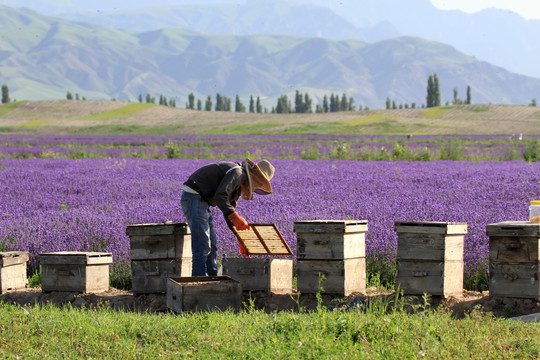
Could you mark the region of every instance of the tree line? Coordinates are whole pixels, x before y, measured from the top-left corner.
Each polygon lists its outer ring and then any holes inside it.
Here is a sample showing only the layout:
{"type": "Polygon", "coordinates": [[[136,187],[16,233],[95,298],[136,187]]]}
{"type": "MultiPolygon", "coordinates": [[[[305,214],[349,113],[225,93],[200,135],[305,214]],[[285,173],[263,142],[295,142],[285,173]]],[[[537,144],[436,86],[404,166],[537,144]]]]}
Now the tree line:
{"type": "MultiPolygon", "coordinates": [[[[235,112],[264,113],[313,113],[311,112],[322,113],[345,111],[356,111],[355,100],[344,93],[340,96],[336,94],[324,95],[322,104],[316,104],[313,109],[313,101],[308,93],[302,94],[299,90],[295,90],[294,104],[286,94],[278,97],[276,105],[269,110],[263,107],[259,96],[255,98],[251,94],[248,109],[242,102],[239,95],[236,95],[234,108],[235,112]]],[[[217,92],[214,105],[212,97],[208,95],[203,103],[201,99],[195,99],[195,94],[189,93],[185,109],[212,111],[232,111],[232,99],[217,92]]],[[[427,86],[426,104],[422,104],[421,107],[432,107],[441,106],[441,95],[438,75],[434,73],[428,77],[427,86]]],[[[453,90],[453,98],[452,105],[471,104],[471,88],[468,84],[466,91],[466,100],[460,99],[457,86],[453,90]]],[[[417,108],[416,102],[409,104],[398,104],[388,96],[385,104],[387,109],[417,108]]],[[[11,102],[8,85],[3,84],[2,88],[1,103],[5,104],[11,102]]],[[[165,95],[160,95],[158,104],[165,106],[176,107],[176,99],[167,99],[165,95]]],[[[150,94],[144,96],[140,93],[137,101],[156,104],[156,98],[150,94]]],[[[81,98],[78,93],[74,95],[67,90],[66,100],[86,100],[85,96],[81,98]]],[[[527,105],[537,107],[537,102],[535,98],[527,105]]],[[[368,106],[359,105],[357,110],[369,110],[368,106]]]]}

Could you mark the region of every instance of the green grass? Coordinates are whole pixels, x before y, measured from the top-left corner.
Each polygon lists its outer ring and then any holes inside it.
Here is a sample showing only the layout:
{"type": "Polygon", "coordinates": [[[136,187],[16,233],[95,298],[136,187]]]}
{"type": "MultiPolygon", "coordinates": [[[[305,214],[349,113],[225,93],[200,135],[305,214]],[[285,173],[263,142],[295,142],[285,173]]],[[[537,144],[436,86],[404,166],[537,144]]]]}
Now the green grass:
{"type": "Polygon", "coordinates": [[[419,117],[419,118],[428,119],[437,119],[449,110],[453,108],[453,106],[441,106],[437,107],[430,108],[421,113],[419,117]]]}
{"type": "Polygon", "coordinates": [[[142,103],[130,103],[130,104],[108,111],[95,114],[78,118],[75,120],[97,120],[120,119],[124,119],[129,117],[143,110],[153,107],[158,106],[154,104],[142,103]]]}
{"type": "Polygon", "coordinates": [[[1,106],[0,107],[0,117],[5,115],[11,111],[15,109],[25,101],[18,101],[16,102],[11,102],[4,104],[1,106]]]}
{"type": "Polygon", "coordinates": [[[104,305],[95,309],[59,308],[52,305],[19,306],[0,304],[0,357],[7,359],[27,358],[106,359],[202,358],[209,359],[356,359],[431,358],[444,359],[457,358],[539,358],[538,324],[499,320],[475,310],[463,319],[456,319],[442,309],[433,310],[421,304],[415,307],[418,312],[408,313],[404,303],[397,299],[394,307],[384,300],[377,299],[363,304],[363,308],[329,311],[323,305],[313,312],[292,311],[267,313],[252,308],[247,304],[246,309],[236,314],[231,311],[223,312],[183,314],[155,314],[114,311],[104,305]]]}

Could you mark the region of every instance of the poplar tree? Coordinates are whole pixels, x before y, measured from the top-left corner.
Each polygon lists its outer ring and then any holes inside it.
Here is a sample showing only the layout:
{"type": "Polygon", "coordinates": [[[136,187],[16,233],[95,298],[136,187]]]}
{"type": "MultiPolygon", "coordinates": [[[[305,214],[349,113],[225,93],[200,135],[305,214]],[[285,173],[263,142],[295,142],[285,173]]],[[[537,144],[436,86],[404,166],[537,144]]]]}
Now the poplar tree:
{"type": "Polygon", "coordinates": [[[245,112],[246,108],[245,107],[241,101],[239,95],[236,95],[235,106],[235,112],[245,112]]]}
{"type": "Polygon", "coordinates": [[[469,84],[467,87],[466,100],[466,104],[470,105],[471,103],[471,88],[469,84]]]}
{"type": "Polygon", "coordinates": [[[208,95],[206,100],[205,103],[205,111],[211,111],[212,109],[213,104],[212,103],[212,99],[210,95],[208,95]]]}
{"type": "Polygon", "coordinates": [[[323,112],[327,113],[328,111],[329,113],[329,104],[327,95],[324,95],[323,100],[323,112]]]}
{"type": "Polygon", "coordinates": [[[2,85],[2,101],[1,99],[2,104],[5,104],[10,102],[9,94],[9,90],[7,85],[2,85]]]}
{"type": "Polygon", "coordinates": [[[195,109],[195,97],[193,93],[191,92],[188,96],[188,104],[187,108],[192,110],[195,109]]]}
{"type": "Polygon", "coordinates": [[[296,89],[295,98],[295,112],[298,113],[303,113],[305,112],[302,94],[297,90],[296,89]]]}
{"type": "Polygon", "coordinates": [[[254,113],[255,111],[255,105],[253,96],[251,94],[250,98],[249,111],[250,113],[254,113]]]}
{"type": "Polygon", "coordinates": [[[305,92],[304,99],[304,113],[311,113],[312,111],[312,100],[307,92],[306,94],[305,92]]]}
{"type": "Polygon", "coordinates": [[[261,113],[263,112],[262,105],[260,99],[260,98],[261,97],[257,96],[256,105],[256,109],[257,113],[261,113]]]}

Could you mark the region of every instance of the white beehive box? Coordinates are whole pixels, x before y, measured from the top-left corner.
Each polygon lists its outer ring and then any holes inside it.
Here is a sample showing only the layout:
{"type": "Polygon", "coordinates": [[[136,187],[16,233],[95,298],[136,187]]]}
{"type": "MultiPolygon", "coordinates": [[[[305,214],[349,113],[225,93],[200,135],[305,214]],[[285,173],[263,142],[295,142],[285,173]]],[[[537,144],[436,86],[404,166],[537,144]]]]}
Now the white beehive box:
{"type": "Polygon", "coordinates": [[[109,290],[109,280],[110,266],[113,260],[111,253],[97,252],[78,252],[63,251],[59,252],[44,253],[39,255],[38,259],[41,266],[41,273],[42,291],[46,292],[57,291],[66,291],[87,293],[88,292],[101,292],[109,290]]]}
{"type": "Polygon", "coordinates": [[[535,299],[540,300],[539,268],[540,264],[540,223],[520,222],[509,222],[487,224],[487,234],[490,238],[489,255],[490,282],[489,286],[490,296],[498,296],[535,299]]]}
{"type": "Polygon", "coordinates": [[[463,287],[463,261],[464,237],[467,232],[467,223],[428,222],[395,222],[395,229],[398,236],[397,269],[396,287],[405,294],[416,295],[428,294],[446,297],[462,295],[463,287]]]}
{"type": "Polygon", "coordinates": [[[236,312],[241,309],[242,299],[242,285],[237,281],[227,276],[201,276],[199,277],[183,277],[169,278],[167,282],[167,293],[166,297],[167,307],[176,313],[210,311],[225,311],[230,309],[236,312]]]}
{"type": "Polygon", "coordinates": [[[251,258],[225,258],[222,263],[223,275],[228,276],[240,282],[242,285],[243,290],[254,291],[264,291],[277,294],[288,294],[292,293],[293,270],[293,261],[289,259],[251,258]]]}
{"type": "Polygon", "coordinates": [[[176,223],[168,222],[166,223],[136,224],[127,226],[126,233],[130,239],[130,246],[132,281],[132,290],[134,294],[153,293],[165,293],[167,289],[167,281],[168,277],[191,276],[192,268],[191,236],[188,223],[176,223]]]}
{"type": "Polygon", "coordinates": [[[9,252],[0,252],[0,294],[26,288],[28,284],[27,275],[27,263],[29,259],[29,253],[20,251],[13,251],[9,252]]]}
{"type": "Polygon", "coordinates": [[[327,293],[333,293],[346,296],[356,293],[365,293],[366,285],[365,235],[368,229],[368,220],[314,220],[294,222],[294,230],[297,236],[297,289],[302,293],[316,293],[320,291],[327,293]]]}

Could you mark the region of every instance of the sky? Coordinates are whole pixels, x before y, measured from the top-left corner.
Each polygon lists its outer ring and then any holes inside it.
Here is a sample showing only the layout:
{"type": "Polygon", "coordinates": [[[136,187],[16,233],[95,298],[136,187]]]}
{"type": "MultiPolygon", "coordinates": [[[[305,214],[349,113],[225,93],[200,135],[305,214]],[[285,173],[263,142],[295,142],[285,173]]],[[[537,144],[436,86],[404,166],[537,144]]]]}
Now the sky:
{"type": "Polygon", "coordinates": [[[496,8],[509,10],[518,14],[527,19],[540,19],[540,1],[536,0],[431,0],[431,3],[436,7],[440,9],[451,10],[460,10],[469,13],[471,13],[492,7],[496,8]]]}

